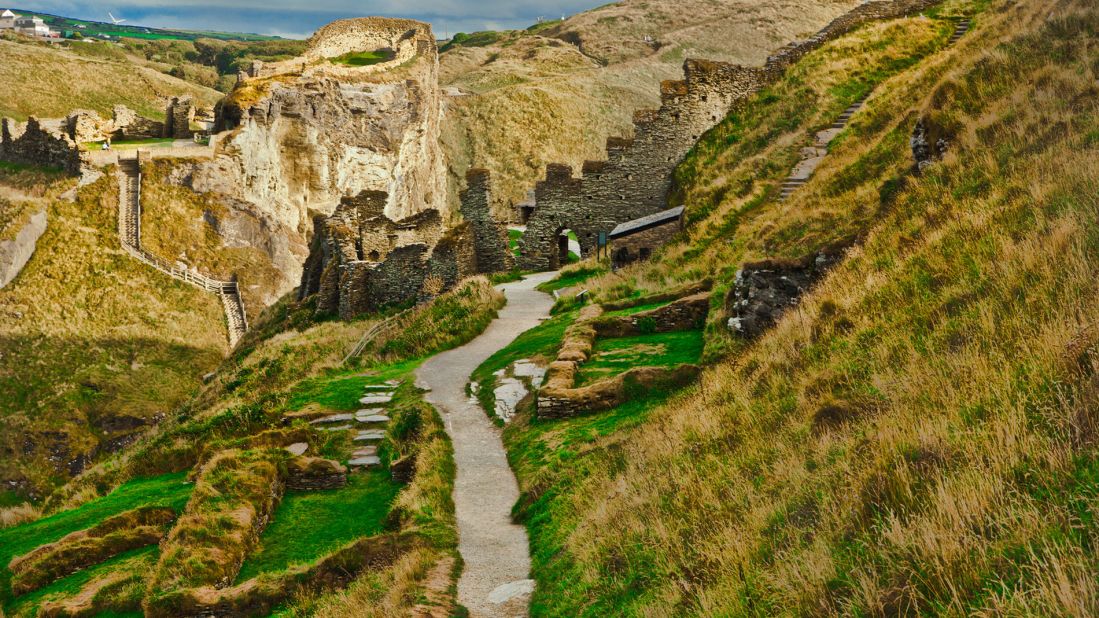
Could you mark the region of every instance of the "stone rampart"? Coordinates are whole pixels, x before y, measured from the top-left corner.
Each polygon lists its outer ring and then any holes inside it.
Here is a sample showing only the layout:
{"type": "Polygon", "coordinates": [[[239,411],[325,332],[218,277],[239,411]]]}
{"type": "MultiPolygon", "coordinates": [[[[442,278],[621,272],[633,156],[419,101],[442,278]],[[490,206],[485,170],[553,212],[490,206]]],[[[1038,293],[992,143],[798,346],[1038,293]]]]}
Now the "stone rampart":
{"type": "MultiPolygon", "coordinates": [[[[388,306],[424,301],[452,288],[464,278],[479,273],[475,225],[468,220],[443,232],[443,221],[438,211],[428,210],[399,221],[393,221],[383,214],[387,196],[384,192],[368,191],[352,198],[345,198],[331,216],[316,218],[313,246],[304,268],[299,293],[300,300],[317,295],[316,312],[320,315],[336,314],[345,319],[388,306]]],[[[480,222],[486,226],[493,222],[489,219],[480,222]]]]}
{"type": "Polygon", "coordinates": [[[466,176],[467,188],[460,193],[460,211],[465,221],[469,223],[473,237],[476,272],[483,274],[510,271],[514,265],[514,257],[508,247],[508,239],[506,227],[498,222],[492,215],[489,202],[491,190],[489,172],[483,169],[470,169],[466,176]]]}
{"type": "Polygon", "coordinates": [[[42,127],[38,119],[32,116],[25,125],[8,118],[0,120],[0,160],[26,165],[61,169],[70,174],[76,175],[81,173],[83,163],[80,150],[76,142],[64,133],[50,131],[42,127]]]}
{"type": "Polygon", "coordinates": [[[519,266],[526,270],[556,269],[562,264],[558,236],[565,229],[575,232],[585,256],[595,249],[599,232],[608,232],[617,225],[665,209],[674,169],[700,137],[738,106],[743,105],[757,92],[781,78],[789,67],[810,52],[868,22],[911,15],[937,4],[938,0],[874,0],[858,6],[834,20],[810,39],[785,46],[758,68],[690,58],[684,64],[684,80],[661,83],[661,108],[636,112],[633,139],[612,138],[607,141],[607,160],[585,162],[580,178],[573,177],[571,167],[557,164],[548,165],[545,179],[535,185],[535,203],[522,244],[519,266]]]}

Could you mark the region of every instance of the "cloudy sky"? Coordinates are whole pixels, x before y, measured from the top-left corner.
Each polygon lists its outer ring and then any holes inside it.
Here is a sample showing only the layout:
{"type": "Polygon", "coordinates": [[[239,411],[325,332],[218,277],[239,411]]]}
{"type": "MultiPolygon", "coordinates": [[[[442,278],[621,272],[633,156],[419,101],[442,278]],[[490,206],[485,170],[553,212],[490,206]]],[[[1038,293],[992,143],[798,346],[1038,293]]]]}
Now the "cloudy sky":
{"type": "Polygon", "coordinates": [[[374,15],[409,17],[431,22],[441,39],[445,32],[488,30],[526,27],[541,17],[555,19],[603,4],[606,0],[284,0],[116,0],[99,1],[78,0],[14,0],[13,5],[19,8],[84,19],[106,21],[108,11],[127,20],[127,24],[156,27],[248,32],[297,37],[304,37],[323,24],[339,18],[374,15]]]}

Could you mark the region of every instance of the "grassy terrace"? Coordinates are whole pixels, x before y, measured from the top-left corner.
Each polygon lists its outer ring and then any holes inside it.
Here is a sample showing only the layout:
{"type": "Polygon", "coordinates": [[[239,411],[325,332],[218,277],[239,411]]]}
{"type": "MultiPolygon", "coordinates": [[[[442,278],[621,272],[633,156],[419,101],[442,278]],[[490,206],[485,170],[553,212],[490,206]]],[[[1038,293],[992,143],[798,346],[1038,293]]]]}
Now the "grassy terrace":
{"type": "Polygon", "coordinates": [[[392,50],[384,49],[382,50],[351,52],[335,57],[328,59],[333,64],[339,64],[356,67],[363,67],[381,63],[391,60],[396,56],[392,50]]]}
{"type": "Polygon", "coordinates": [[[639,336],[596,340],[591,358],[581,366],[576,386],[581,386],[623,373],[631,368],[643,366],[664,367],[674,367],[684,364],[693,364],[698,362],[703,349],[703,333],[699,330],[677,332],[644,334],[639,336]]]}
{"type": "Polygon", "coordinates": [[[375,470],[367,473],[350,475],[347,487],[336,491],[306,492],[290,492],[285,496],[275,512],[272,523],[264,530],[256,550],[245,561],[237,577],[237,584],[263,573],[281,571],[294,564],[308,563],[327,554],[347,542],[382,532],[391,505],[402,485],[392,481],[387,470],[375,470]]]}
{"type": "MultiPolygon", "coordinates": [[[[70,533],[88,528],[110,517],[141,506],[169,506],[181,513],[194,487],[186,482],[184,472],[129,481],[107,495],[70,510],[66,510],[34,522],[0,530],[0,597],[4,610],[13,616],[49,597],[66,596],[75,592],[95,574],[110,570],[109,563],[62,579],[52,585],[19,598],[11,598],[10,575],[6,567],[13,557],[24,554],[41,545],[53,542],[70,533]]],[[[137,556],[151,556],[147,550],[139,550],[116,558],[112,562],[122,562],[137,556]]]]}

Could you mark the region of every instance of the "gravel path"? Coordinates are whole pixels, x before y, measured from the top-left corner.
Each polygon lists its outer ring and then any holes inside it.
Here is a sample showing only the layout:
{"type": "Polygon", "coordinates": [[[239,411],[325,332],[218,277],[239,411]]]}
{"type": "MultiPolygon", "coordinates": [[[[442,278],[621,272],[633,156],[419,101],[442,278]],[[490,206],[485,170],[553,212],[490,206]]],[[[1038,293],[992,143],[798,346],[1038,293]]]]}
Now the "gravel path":
{"type": "Polygon", "coordinates": [[[477,401],[468,397],[465,390],[471,374],[487,358],[548,316],[553,300],[550,296],[534,290],[535,286],[554,277],[555,272],[532,275],[522,281],[501,285],[509,301],[483,334],[465,346],[439,354],[425,362],[417,372],[417,385],[431,390],[424,398],[440,410],[454,447],[457,473],[454,495],[460,539],[459,548],[465,566],[458,584],[458,600],[475,617],[527,617],[533,582],[529,579],[530,561],[526,529],[511,522],[510,512],[519,495],[517,482],[508,464],[499,430],[490,420],[477,401]]]}

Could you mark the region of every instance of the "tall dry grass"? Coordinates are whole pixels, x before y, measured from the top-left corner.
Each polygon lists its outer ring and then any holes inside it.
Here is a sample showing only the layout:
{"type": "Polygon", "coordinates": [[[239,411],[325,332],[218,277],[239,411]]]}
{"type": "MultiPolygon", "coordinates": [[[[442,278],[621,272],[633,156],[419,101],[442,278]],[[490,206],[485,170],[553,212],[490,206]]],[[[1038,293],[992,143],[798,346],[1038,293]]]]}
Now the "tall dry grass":
{"type": "MultiPolygon", "coordinates": [[[[1099,389],[1099,289],[1094,278],[1099,254],[1099,160],[1093,155],[1099,116],[1095,95],[1099,11],[1088,1],[994,3],[967,40],[886,84],[804,193],[782,206],[761,206],[754,226],[737,228],[736,244],[797,249],[787,231],[813,229],[816,222],[864,221],[869,228],[862,245],[768,335],[705,372],[700,385],[650,416],[651,420],[585,455],[578,477],[556,489],[537,526],[541,538],[561,545],[537,565],[537,606],[546,614],[615,612],[619,615],[1093,615],[1099,612],[1095,560],[1099,389]],[[907,176],[906,143],[895,144],[925,112],[948,116],[963,126],[946,159],[918,178],[907,176]],[[841,184],[843,176],[872,160],[889,163],[841,184]],[[904,184],[882,204],[881,187],[904,173],[904,184]]],[[[675,272],[668,259],[654,273],[675,272]]]]}

